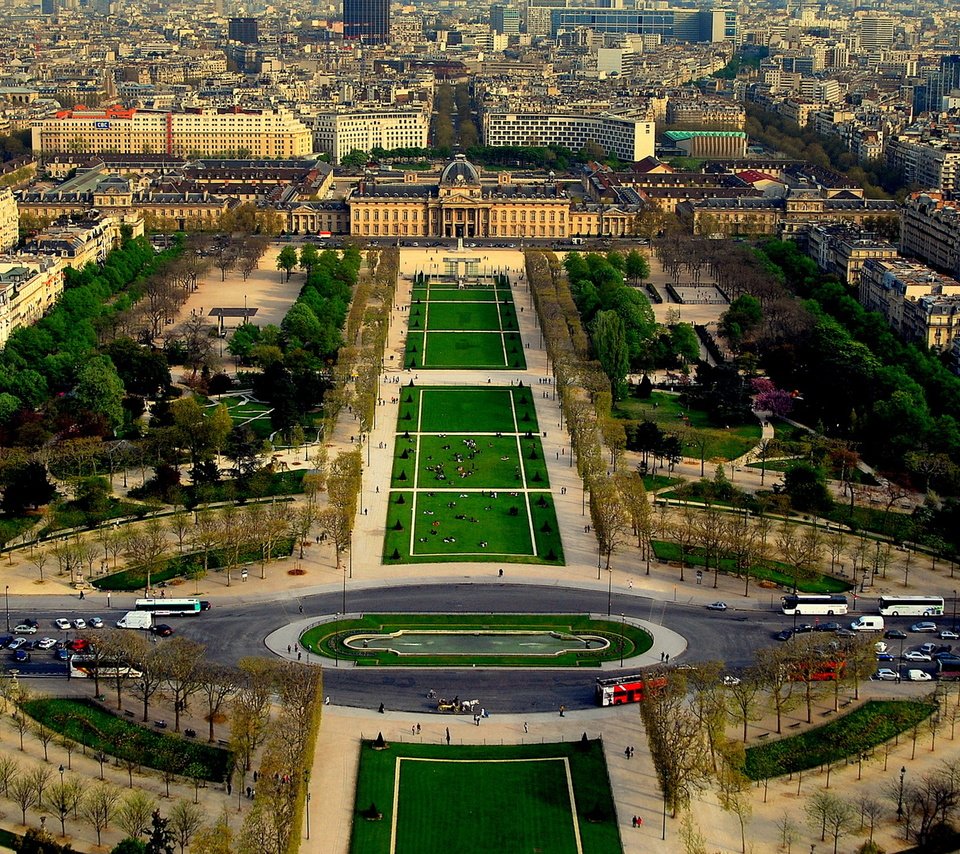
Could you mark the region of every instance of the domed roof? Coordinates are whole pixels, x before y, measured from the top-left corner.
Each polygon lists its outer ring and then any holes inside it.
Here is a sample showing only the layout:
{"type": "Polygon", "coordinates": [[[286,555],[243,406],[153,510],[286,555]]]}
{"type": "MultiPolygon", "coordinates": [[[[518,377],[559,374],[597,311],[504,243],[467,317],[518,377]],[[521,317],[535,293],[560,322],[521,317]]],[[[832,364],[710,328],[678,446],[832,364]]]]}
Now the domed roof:
{"type": "Polygon", "coordinates": [[[458,184],[472,184],[476,185],[480,184],[480,178],[478,170],[469,162],[468,162],[463,154],[457,154],[452,162],[445,167],[441,175],[440,182],[443,185],[458,184]]]}

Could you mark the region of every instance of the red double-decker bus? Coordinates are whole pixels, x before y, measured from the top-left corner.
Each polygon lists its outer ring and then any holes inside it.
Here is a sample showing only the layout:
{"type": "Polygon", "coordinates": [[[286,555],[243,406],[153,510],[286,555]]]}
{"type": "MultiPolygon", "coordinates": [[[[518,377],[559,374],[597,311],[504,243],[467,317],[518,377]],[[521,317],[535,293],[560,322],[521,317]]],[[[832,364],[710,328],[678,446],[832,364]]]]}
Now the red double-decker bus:
{"type": "Polygon", "coordinates": [[[659,690],[666,686],[667,681],[665,676],[655,676],[651,677],[641,674],[629,676],[603,679],[596,679],[596,703],[601,706],[611,706],[642,701],[649,692],[659,690]]]}

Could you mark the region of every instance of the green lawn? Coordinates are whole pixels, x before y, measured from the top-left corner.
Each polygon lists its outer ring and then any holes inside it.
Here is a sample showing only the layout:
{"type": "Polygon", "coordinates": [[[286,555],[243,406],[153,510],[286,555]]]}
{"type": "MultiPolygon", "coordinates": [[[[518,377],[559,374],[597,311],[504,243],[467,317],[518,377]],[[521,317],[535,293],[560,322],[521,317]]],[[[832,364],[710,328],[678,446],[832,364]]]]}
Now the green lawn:
{"type": "Polygon", "coordinates": [[[531,390],[525,387],[406,387],[402,392],[393,462],[391,502],[384,545],[384,561],[412,562],[464,560],[563,563],[562,548],[531,390]]]}
{"type": "Polygon", "coordinates": [[[600,741],[558,744],[520,745],[502,747],[392,744],[385,750],[374,750],[366,741],[361,749],[351,849],[352,854],[448,854],[453,851],[475,854],[518,854],[522,852],[577,852],[577,832],[584,854],[619,854],[622,850],[611,791],[600,741]],[[383,817],[378,821],[366,820],[362,813],[374,804],[383,817]],[[396,809],[396,842],[390,844],[396,809]],[[398,802],[393,801],[399,763],[398,802]],[[573,799],[567,777],[568,763],[573,799]]]}
{"type": "MultiPolygon", "coordinates": [[[[750,571],[751,577],[758,581],[770,581],[792,590],[794,581],[790,565],[778,560],[768,560],[753,566],[750,571]]],[[[805,593],[840,593],[848,591],[852,588],[850,583],[832,576],[817,574],[810,577],[800,577],[797,582],[797,591],[805,593]]],[[[681,550],[678,543],[655,540],[652,543],[657,560],[679,562],[681,558],[681,550]]],[[[687,566],[705,567],[705,559],[701,549],[688,549],[683,557],[687,566]]],[[[720,557],[720,571],[725,574],[738,574],[735,560],[731,557],[720,557]]],[[[715,567],[716,557],[711,556],[711,572],[715,567]]]]}
{"type": "Polygon", "coordinates": [[[25,532],[41,518],[39,515],[35,516],[6,516],[0,516],[0,545],[7,543],[25,532]]]}
{"type": "Polygon", "coordinates": [[[458,331],[485,331],[500,332],[501,328],[499,305],[493,302],[470,303],[466,302],[445,303],[431,301],[423,307],[426,318],[426,328],[429,332],[453,330],[458,331]]]}
{"type": "Polygon", "coordinates": [[[812,768],[867,753],[877,746],[925,721],[937,708],[936,704],[905,700],[870,701],[846,715],[832,720],[827,724],[796,735],[749,747],[746,752],[744,769],[748,777],[754,780],[768,779],[812,768]]]}
{"type": "Polygon", "coordinates": [[[428,299],[447,302],[453,301],[462,302],[513,302],[512,293],[509,288],[477,287],[462,289],[432,285],[429,289],[422,287],[415,287],[412,291],[411,312],[417,306],[425,303],[428,299]]]}
{"type": "Polygon", "coordinates": [[[450,615],[418,614],[387,615],[367,614],[360,618],[326,623],[310,629],[301,636],[299,643],[313,653],[330,658],[350,660],[361,666],[462,666],[473,665],[487,667],[597,667],[601,662],[621,659],[621,641],[624,659],[644,653],[652,646],[653,638],[645,630],[613,620],[592,619],[585,615],[513,614],[454,614],[450,615]],[[413,631],[448,631],[452,629],[470,631],[554,631],[563,634],[589,634],[603,637],[610,645],[604,648],[570,650],[554,655],[491,655],[485,654],[451,655],[437,654],[417,656],[380,649],[358,649],[343,642],[352,635],[370,633],[390,633],[402,630],[413,631]]]}
{"type": "MultiPolygon", "coordinates": [[[[666,431],[690,430],[695,438],[707,440],[702,454],[707,461],[715,458],[734,459],[747,452],[758,443],[762,435],[761,424],[756,420],[720,427],[712,424],[704,411],[689,408],[680,402],[680,396],[663,392],[653,392],[648,400],[631,397],[617,402],[612,411],[614,417],[627,420],[653,421],[666,431]]],[[[686,456],[700,458],[700,446],[688,441],[683,448],[686,456]]]]}
{"type": "MultiPolygon", "coordinates": [[[[23,704],[27,714],[56,732],[88,747],[122,759],[135,759],[144,766],[161,770],[169,768],[177,773],[215,782],[224,780],[231,766],[231,756],[229,751],[200,742],[188,740],[139,725],[126,718],[112,714],[91,701],[57,698],[37,698],[23,704]]],[[[110,680],[103,680],[103,686],[110,684],[110,680]]]]}

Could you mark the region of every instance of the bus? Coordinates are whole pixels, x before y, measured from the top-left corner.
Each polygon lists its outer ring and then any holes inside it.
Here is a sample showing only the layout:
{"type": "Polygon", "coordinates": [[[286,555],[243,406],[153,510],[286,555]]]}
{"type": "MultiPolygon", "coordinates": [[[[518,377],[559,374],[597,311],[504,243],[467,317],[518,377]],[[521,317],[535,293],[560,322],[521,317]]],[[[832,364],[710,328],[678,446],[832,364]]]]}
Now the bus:
{"type": "Polygon", "coordinates": [[[801,682],[836,681],[842,678],[845,671],[846,663],[844,659],[828,660],[805,662],[796,662],[787,666],[787,677],[790,681],[801,682]]]}
{"type": "Polygon", "coordinates": [[[197,599],[150,598],[146,599],[137,599],[135,603],[135,610],[149,612],[158,616],[183,616],[199,614],[203,610],[209,610],[209,603],[197,599]]]}
{"type": "Polygon", "coordinates": [[[798,614],[803,615],[839,615],[846,614],[848,610],[848,602],[846,596],[842,595],[820,594],[791,594],[781,597],[781,610],[783,614],[790,615],[798,614]]]}
{"type": "Polygon", "coordinates": [[[70,657],[68,666],[70,678],[94,678],[95,674],[102,678],[114,678],[118,676],[135,679],[142,677],[142,672],[131,666],[126,662],[114,659],[99,658],[95,655],[76,654],[70,657]]]}
{"type": "Polygon", "coordinates": [[[944,598],[939,596],[881,596],[878,601],[879,614],[886,616],[942,616],[944,612],[944,598]]]}
{"type": "Polygon", "coordinates": [[[595,696],[597,704],[604,707],[642,701],[647,691],[660,689],[666,686],[667,681],[665,676],[657,676],[650,678],[641,674],[614,678],[597,678],[595,696]]]}

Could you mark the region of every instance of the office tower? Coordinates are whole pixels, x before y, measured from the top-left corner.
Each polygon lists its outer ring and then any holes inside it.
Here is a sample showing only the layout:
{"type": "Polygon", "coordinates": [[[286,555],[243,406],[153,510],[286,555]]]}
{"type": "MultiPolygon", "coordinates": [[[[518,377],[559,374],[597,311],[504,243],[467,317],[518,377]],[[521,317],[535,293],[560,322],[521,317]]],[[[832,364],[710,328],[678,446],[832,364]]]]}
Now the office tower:
{"type": "Polygon", "coordinates": [[[245,44],[257,44],[259,40],[258,27],[258,22],[256,18],[246,17],[230,18],[229,25],[228,36],[230,41],[239,42],[245,44]]]}
{"type": "Polygon", "coordinates": [[[343,0],[344,38],[350,40],[358,40],[366,44],[383,44],[389,42],[389,0],[343,0]]]}
{"type": "Polygon", "coordinates": [[[867,53],[877,50],[888,48],[894,43],[894,18],[878,15],[870,15],[862,18],[860,32],[860,43],[862,51],[867,53]]]}
{"type": "Polygon", "coordinates": [[[509,8],[503,5],[492,5],[490,9],[490,27],[493,32],[504,34],[519,34],[520,30],[520,14],[518,9],[509,8]]]}

